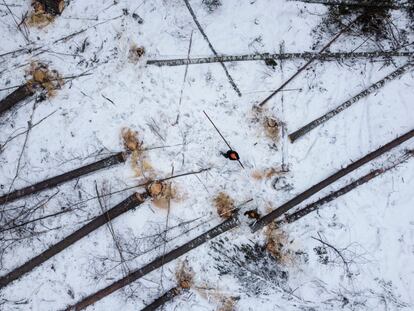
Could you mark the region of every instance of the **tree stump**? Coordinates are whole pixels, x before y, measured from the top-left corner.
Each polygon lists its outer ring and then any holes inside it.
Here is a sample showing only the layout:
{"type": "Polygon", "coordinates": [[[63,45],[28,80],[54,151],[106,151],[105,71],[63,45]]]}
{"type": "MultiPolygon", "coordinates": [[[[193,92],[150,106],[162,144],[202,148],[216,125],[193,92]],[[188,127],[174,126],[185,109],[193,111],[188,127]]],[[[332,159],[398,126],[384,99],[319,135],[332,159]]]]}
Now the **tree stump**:
{"type": "Polygon", "coordinates": [[[65,4],[64,0],[35,0],[44,6],[44,11],[53,15],[59,15],[62,13],[65,6],[65,4]]]}

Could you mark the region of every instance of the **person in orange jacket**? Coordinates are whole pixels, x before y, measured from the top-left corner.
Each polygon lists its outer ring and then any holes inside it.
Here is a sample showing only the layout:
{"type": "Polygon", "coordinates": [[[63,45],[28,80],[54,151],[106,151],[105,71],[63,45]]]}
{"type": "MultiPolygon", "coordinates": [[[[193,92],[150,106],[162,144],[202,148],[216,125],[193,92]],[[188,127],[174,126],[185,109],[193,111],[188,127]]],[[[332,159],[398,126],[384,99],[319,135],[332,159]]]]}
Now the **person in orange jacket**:
{"type": "Polygon", "coordinates": [[[234,161],[238,161],[240,158],[237,152],[233,150],[229,149],[226,153],[222,152],[221,153],[224,157],[229,159],[230,160],[234,161]]]}

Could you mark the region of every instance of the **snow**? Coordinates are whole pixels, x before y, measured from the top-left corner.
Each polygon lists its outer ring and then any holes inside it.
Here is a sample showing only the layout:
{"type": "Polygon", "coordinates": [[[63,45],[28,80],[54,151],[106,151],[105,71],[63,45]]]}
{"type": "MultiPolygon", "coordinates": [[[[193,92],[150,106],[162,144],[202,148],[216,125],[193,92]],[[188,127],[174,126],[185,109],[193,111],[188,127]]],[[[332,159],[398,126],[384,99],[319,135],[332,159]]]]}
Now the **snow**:
{"type": "MultiPolygon", "coordinates": [[[[168,232],[167,238],[174,238],[165,248],[171,250],[220,223],[212,202],[217,192],[226,191],[238,204],[253,198],[242,210],[257,208],[262,215],[280,205],[341,168],[413,128],[414,122],[412,71],[393,81],[292,144],[285,138],[274,144],[254,117],[251,109],[303,65],[304,61],[286,61],[273,68],[261,62],[225,63],[230,73],[243,95],[240,99],[231,87],[220,64],[190,65],[184,82],[185,66],[171,67],[145,66],[146,59],[186,58],[192,35],[191,57],[211,56],[212,52],[195,25],[183,1],[72,1],[53,23],[41,29],[29,28],[31,44],[27,45],[4,6],[0,2],[0,55],[24,47],[41,47],[37,51],[0,56],[1,88],[21,84],[29,64],[34,61],[46,63],[63,76],[73,76],[86,72],[90,74],[70,81],[52,98],[37,104],[33,114],[32,124],[51,114],[48,118],[31,130],[22,155],[22,165],[12,188],[17,189],[92,162],[123,148],[120,134],[122,127],[129,127],[138,132],[146,147],[171,146],[146,152],[158,178],[170,177],[173,165],[175,174],[211,168],[208,172],[173,179],[182,199],[172,201],[168,227],[199,218],[191,223],[168,232]],[[272,179],[256,180],[251,177],[252,171],[281,167],[283,157],[291,170],[284,177],[292,190],[273,190],[272,179]],[[219,155],[228,148],[203,114],[204,109],[239,155],[246,170],[219,155]],[[132,44],[145,47],[146,55],[136,65],[127,59],[132,44]],[[86,30],[67,40],[54,42],[82,29],[86,30]],[[132,17],[133,12],[144,18],[142,24],[132,17]],[[181,234],[199,223],[197,229],[181,234]],[[84,52],[78,51],[87,42],[84,52]]],[[[412,310],[414,303],[414,222],[413,205],[414,164],[411,160],[328,204],[319,211],[283,228],[291,242],[287,247],[295,254],[294,262],[282,267],[290,276],[282,286],[267,285],[269,294],[252,295],[231,275],[219,275],[210,242],[163,267],[162,286],[160,269],[91,306],[87,310],[138,310],[175,285],[175,269],[185,257],[195,272],[195,287],[164,306],[164,310],[217,310],[223,297],[238,297],[235,310],[382,310],[412,310]],[[347,279],[342,261],[332,249],[327,249],[331,263],[322,264],[314,249],[319,246],[318,234],[353,260],[350,266],[353,276],[347,279]]],[[[221,54],[278,53],[282,44],[287,52],[310,51],[315,43],[314,28],[318,26],[326,9],[322,6],[282,0],[225,1],[213,12],[207,11],[200,0],[191,0],[191,5],[215,49],[221,54]]],[[[61,310],[124,276],[120,266],[113,268],[120,257],[107,226],[104,226],[0,291],[1,310],[61,310]]],[[[7,209],[24,205],[30,207],[58,192],[35,216],[49,215],[78,202],[75,211],[42,221],[36,228],[38,235],[17,242],[3,254],[1,271],[4,275],[74,231],[102,212],[95,198],[95,181],[99,188],[105,183],[112,192],[142,183],[144,178],[135,176],[130,161],[7,205],[7,209]]],[[[267,113],[284,122],[290,133],[336,106],[405,63],[406,59],[396,59],[394,64],[356,60],[352,62],[316,62],[290,84],[287,89],[303,89],[279,93],[266,105],[267,113]]],[[[163,247],[144,253],[156,245],[163,245],[162,238],[150,237],[166,229],[167,211],[147,202],[110,222],[120,239],[144,254],[127,263],[131,271],[142,266],[163,253],[163,247]]],[[[25,138],[24,134],[10,142],[0,154],[0,194],[6,193],[14,178],[25,138]]],[[[0,118],[0,143],[25,130],[33,110],[34,100],[28,100],[0,118]]],[[[245,222],[241,227],[224,234],[230,252],[231,246],[264,241],[263,231],[253,234],[245,222]]],[[[382,165],[388,159],[387,155],[345,177],[301,205],[311,202],[382,165]]],[[[333,44],[330,51],[351,51],[363,42],[362,38],[342,37],[333,44]]],[[[106,198],[104,205],[110,209],[135,191],[127,190],[106,198]]],[[[10,8],[18,18],[30,9],[30,1],[18,1],[10,8]]],[[[392,152],[396,157],[403,149],[414,147],[412,140],[392,152]]],[[[360,50],[371,50],[377,48],[368,41],[360,50]]],[[[316,47],[320,48],[331,38],[327,34],[316,47]]],[[[0,99],[11,92],[0,90],[0,99]]]]}

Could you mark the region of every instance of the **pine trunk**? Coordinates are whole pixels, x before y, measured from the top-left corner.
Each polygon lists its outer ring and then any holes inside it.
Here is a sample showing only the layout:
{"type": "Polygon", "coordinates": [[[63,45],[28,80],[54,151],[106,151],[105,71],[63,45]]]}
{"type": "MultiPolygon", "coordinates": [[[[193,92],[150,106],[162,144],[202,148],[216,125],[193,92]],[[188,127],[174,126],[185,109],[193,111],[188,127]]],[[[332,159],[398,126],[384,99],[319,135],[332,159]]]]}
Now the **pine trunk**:
{"type": "Polygon", "coordinates": [[[3,288],[45,262],[54,256],[89,234],[100,227],[105,224],[126,212],[136,207],[144,202],[148,195],[147,193],[139,194],[135,193],[119,204],[99,216],[64,239],[52,246],[42,253],[26,262],[21,266],[15,269],[6,275],[0,278],[0,289],[3,288]]]}
{"type": "Polygon", "coordinates": [[[8,110],[20,102],[34,94],[33,90],[26,83],[18,88],[10,94],[7,97],[0,101],[0,116],[8,110]]]}
{"type": "MultiPolygon", "coordinates": [[[[318,58],[314,57],[310,59],[301,67],[289,78],[279,87],[267,97],[257,105],[262,108],[268,101],[281,91],[291,82],[302,72],[309,66],[318,58]]],[[[344,33],[354,24],[359,17],[353,21],[343,28],[318,52],[318,54],[322,54],[344,33]]]]}
{"type": "Polygon", "coordinates": [[[322,206],[336,199],[337,198],[346,194],[352,190],[360,186],[381,175],[400,164],[406,161],[414,155],[413,151],[409,151],[395,164],[391,166],[385,168],[379,169],[374,170],[362,177],[353,182],[352,182],[338,190],[333,192],[326,196],[312,203],[297,211],[292,214],[286,216],[285,220],[278,221],[278,225],[284,222],[291,223],[317,210],[322,206]]]}
{"type": "Polygon", "coordinates": [[[183,290],[179,287],[174,287],[158,298],[149,305],[142,309],[141,311],[154,311],[165,304],[166,303],[170,301],[175,297],[181,294],[183,290]]]}
{"type": "Polygon", "coordinates": [[[413,4],[407,1],[406,2],[396,1],[393,3],[389,1],[371,0],[295,0],[295,1],[313,4],[320,4],[332,6],[342,6],[365,7],[378,7],[396,9],[400,9],[414,6],[413,4]]]}
{"type": "Polygon", "coordinates": [[[87,165],[60,175],[48,179],[33,185],[11,192],[11,193],[0,196],[0,205],[2,204],[9,203],[16,200],[41,191],[55,187],[61,184],[66,182],[88,174],[117,164],[125,162],[126,158],[126,153],[121,152],[101,160],[97,162],[93,163],[87,165]]]}
{"type": "Polygon", "coordinates": [[[190,65],[223,62],[257,61],[276,60],[292,60],[303,59],[308,60],[314,58],[323,61],[341,61],[349,59],[365,58],[366,59],[383,59],[387,60],[393,57],[414,57],[414,52],[400,51],[376,51],[372,52],[326,52],[321,54],[312,52],[294,53],[268,53],[256,54],[234,55],[223,55],[207,57],[197,58],[170,59],[162,60],[148,60],[147,65],[168,66],[173,66],[190,65]]]}

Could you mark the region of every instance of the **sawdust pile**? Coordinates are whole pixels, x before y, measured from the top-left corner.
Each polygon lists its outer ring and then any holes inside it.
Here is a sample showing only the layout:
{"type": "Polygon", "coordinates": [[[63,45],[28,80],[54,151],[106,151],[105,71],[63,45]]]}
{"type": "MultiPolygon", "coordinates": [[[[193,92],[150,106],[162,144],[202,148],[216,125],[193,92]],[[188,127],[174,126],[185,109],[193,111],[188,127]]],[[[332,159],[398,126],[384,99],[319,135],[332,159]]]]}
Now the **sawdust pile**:
{"type": "Polygon", "coordinates": [[[223,218],[226,219],[230,218],[235,212],[235,204],[233,199],[227,194],[223,192],[220,192],[214,199],[214,204],[216,208],[218,215],[223,218]]]}
{"type": "Polygon", "coordinates": [[[252,111],[253,115],[252,121],[255,123],[259,123],[262,131],[264,131],[265,135],[274,142],[278,142],[281,136],[282,124],[277,117],[273,116],[269,111],[264,108],[258,107],[259,106],[254,106],[252,111]]]}
{"type": "Polygon", "coordinates": [[[131,156],[131,164],[132,168],[137,178],[142,176],[148,179],[154,179],[155,175],[154,170],[151,164],[147,158],[145,151],[144,153],[143,142],[139,138],[139,133],[129,128],[123,128],[121,132],[122,139],[124,147],[131,156]]]}
{"type": "Polygon", "coordinates": [[[194,272],[190,266],[187,260],[186,260],[179,264],[175,274],[178,285],[181,289],[190,289],[194,284],[194,272]]]}
{"type": "Polygon", "coordinates": [[[32,89],[39,88],[43,89],[48,97],[52,97],[56,95],[56,91],[62,87],[64,83],[64,81],[56,70],[50,70],[47,65],[41,63],[33,62],[30,66],[28,73],[32,78],[28,81],[27,85],[32,89]]]}
{"type": "Polygon", "coordinates": [[[131,130],[133,129],[127,128],[123,128],[121,134],[122,136],[125,149],[126,149],[131,152],[136,152],[139,154],[143,153],[142,152],[142,141],[139,140],[138,136],[138,132],[131,130]]]}

